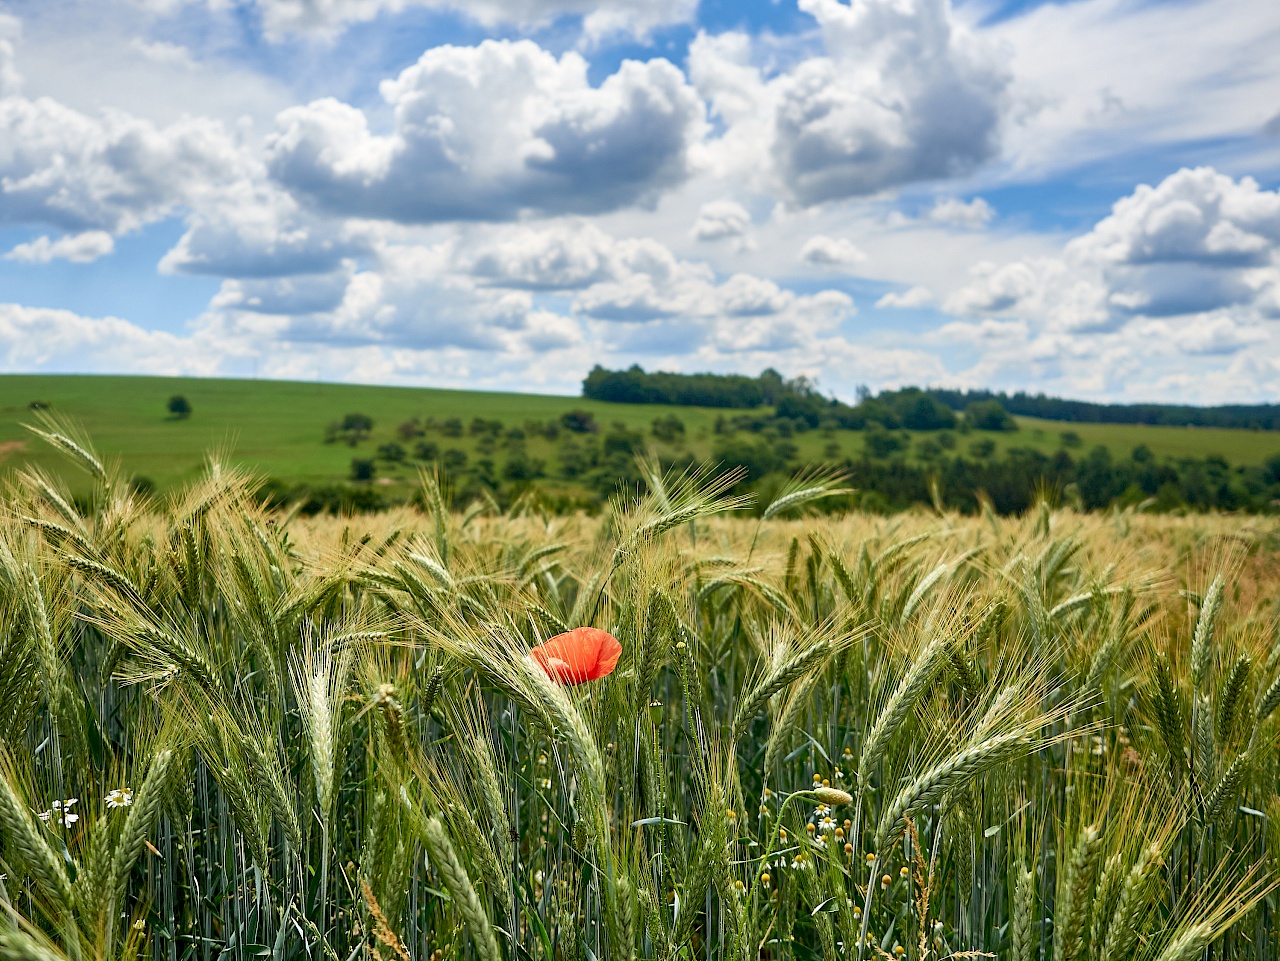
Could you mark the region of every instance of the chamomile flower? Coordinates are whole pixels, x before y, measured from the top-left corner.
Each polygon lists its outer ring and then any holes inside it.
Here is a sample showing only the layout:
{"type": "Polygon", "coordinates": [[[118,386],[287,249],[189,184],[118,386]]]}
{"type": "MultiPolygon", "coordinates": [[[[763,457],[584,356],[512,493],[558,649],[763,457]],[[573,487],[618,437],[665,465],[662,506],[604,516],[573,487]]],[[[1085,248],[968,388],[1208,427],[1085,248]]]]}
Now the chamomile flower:
{"type": "Polygon", "coordinates": [[[116,809],[130,806],[133,803],[134,795],[131,789],[126,787],[112,790],[103,798],[108,809],[116,809]]]}

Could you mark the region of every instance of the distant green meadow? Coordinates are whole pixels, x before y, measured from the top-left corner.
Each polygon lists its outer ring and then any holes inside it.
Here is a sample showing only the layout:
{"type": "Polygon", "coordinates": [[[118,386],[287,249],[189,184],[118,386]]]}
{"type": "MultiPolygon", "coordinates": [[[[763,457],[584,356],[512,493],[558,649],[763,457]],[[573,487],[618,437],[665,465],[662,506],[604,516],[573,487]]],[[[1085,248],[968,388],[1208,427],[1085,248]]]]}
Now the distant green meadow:
{"type": "MultiPolygon", "coordinates": [[[[376,460],[375,483],[392,489],[412,483],[420,464],[410,455],[400,464],[376,458],[377,447],[395,441],[411,451],[415,444],[398,434],[397,426],[411,419],[501,420],[508,429],[553,421],[572,409],[591,413],[603,432],[616,423],[643,433],[652,448],[662,454],[712,457],[718,418],[729,419],[744,412],[705,408],[618,404],[562,396],[261,380],[51,375],[0,375],[0,468],[7,473],[26,464],[55,465],[56,456],[22,425],[36,422],[33,403],[80,424],[103,455],[119,459],[126,474],[147,479],[163,492],[197,477],[209,451],[217,450],[260,475],[289,484],[346,483],[355,457],[376,460]],[[371,434],[356,446],[325,442],[326,427],[352,413],[366,414],[375,422],[371,434]],[[679,443],[660,442],[651,432],[654,419],[675,414],[686,427],[679,443]],[[192,416],[180,420],[167,414],[167,402],[175,394],[187,398],[192,416]]],[[[911,437],[903,458],[916,462],[916,443],[946,433],[950,451],[968,456],[974,444],[992,443],[997,458],[1010,448],[1027,448],[1050,454],[1064,447],[1075,457],[1100,444],[1121,458],[1144,444],[1157,459],[1220,456],[1233,465],[1255,466],[1280,453],[1280,433],[1229,429],[1069,423],[1020,418],[1017,432],[893,432],[911,437]]],[[[863,457],[865,432],[815,429],[791,436],[799,461],[836,461],[863,457]]],[[[442,450],[455,449],[475,458],[478,438],[465,431],[461,437],[446,438],[430,431],[425,436],[442,450]]],[[[558,442],[529,432],[524,445],[529,456],[555,463],[558,442]]]]}

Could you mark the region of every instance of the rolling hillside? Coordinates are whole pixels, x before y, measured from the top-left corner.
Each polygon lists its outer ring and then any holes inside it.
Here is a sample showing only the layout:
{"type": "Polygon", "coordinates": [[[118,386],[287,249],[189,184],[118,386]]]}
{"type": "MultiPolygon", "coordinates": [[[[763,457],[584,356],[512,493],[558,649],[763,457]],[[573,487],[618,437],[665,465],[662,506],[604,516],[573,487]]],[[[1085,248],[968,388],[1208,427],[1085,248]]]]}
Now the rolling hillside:
{"type": "MultiPolygon", "coordinates": [[[[410,483],[417,469],[413,440],[396,429],[410,419],[441,422],[455,417],[467,426],[476,418],[502,422],[501,448],[465,429],[457,438],[425,434],[440,454],[453,449],[471,459],[502,456],[513,428],[527,457],[554,465],[568,434],[549,439],[538,428],[575,409],[591,413],[603,433],[620,424],[630,437],[671,456],[712,457],[716,450],[718,420],[730,412],[716,409],[606,403],[573,397],[275,381],[93,376],[0,375],[0,467],[6,472],[28,463],[52,464],[56,457],[22,425],[35,422],[33,403],[80,423],[103,454],[120,459],[126,471],[165,490],[195,476],[208,450],[229,451],[232,459],[285,484],[331,484],[348,480],[353,459],[375,460],[375,483],[391,488],[410,483]],[[365,414],[375,422],[370,435],[353,447],[344,442],[325,443],[326,427],[351,413],[365,414]],[[657,441],[650,428],[655,419],[675,415],[685,427],[682,439],[672,443],[657,441]],[[167,400],[177,393],[187,398],[194,413],[185,420],[167,414],[167,400]],[[377,457],[378,447],[395,442],[406,450],[402,463],[377,457]]],[[[1020,430],[1007,433],[895,432],[903,448],[895,456],[909,464],[929,459],[931,439],[956,456],[974,456],[986,445],[986,458],[998,458],[1011,448],[1051,455],[1065,449],[1078,458],[1099,445],[1119,459],[1144,444],[1156,459],[1221,457],[1234,466],[1258,466],[1280,453],[1280,433],[1241,430],[1068,423],[1019,418],[1020,430]]],[[[811,430],[788,437],[798,462],[856,460],[865,456],[865,431],[811,430]]]]}

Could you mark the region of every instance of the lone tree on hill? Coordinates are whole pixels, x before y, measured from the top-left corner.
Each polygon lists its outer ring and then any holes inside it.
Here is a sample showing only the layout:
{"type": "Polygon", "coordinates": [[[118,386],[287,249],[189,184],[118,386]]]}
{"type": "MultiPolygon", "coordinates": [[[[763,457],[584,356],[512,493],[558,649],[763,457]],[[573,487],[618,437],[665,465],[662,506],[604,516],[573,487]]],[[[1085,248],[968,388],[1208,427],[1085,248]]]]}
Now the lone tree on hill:
{"type": "Polygon", "coordinates": [[[340,421],[332,421],[326,429],[325,443],[332,443],[338,440],[342,440],[352,447],[368,437],[374,425],[373,419],[367,415],[359,413],[349,413],[340,421]]]}
{"type": "Polygon", "coordinates": [[[186,398],[182,395],[174,395],[168,400],[167,407],[168,412],[176,419],[186,419],[192,414],[192,407],[186,398]]]}

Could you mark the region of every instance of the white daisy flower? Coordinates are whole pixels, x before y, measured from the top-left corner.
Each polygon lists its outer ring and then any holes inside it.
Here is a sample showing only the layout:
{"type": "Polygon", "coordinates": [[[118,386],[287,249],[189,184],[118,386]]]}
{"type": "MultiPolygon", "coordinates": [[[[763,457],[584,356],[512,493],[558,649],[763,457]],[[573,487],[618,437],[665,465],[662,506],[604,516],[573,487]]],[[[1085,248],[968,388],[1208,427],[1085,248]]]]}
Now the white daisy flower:
{"type": "Polygon", "coordinates": [[[134,796],[132,791],[128,787],[111,790],[104,799],[106,806],[110,809],[115,809],[130,806],[133,802],[134,796]]]}

